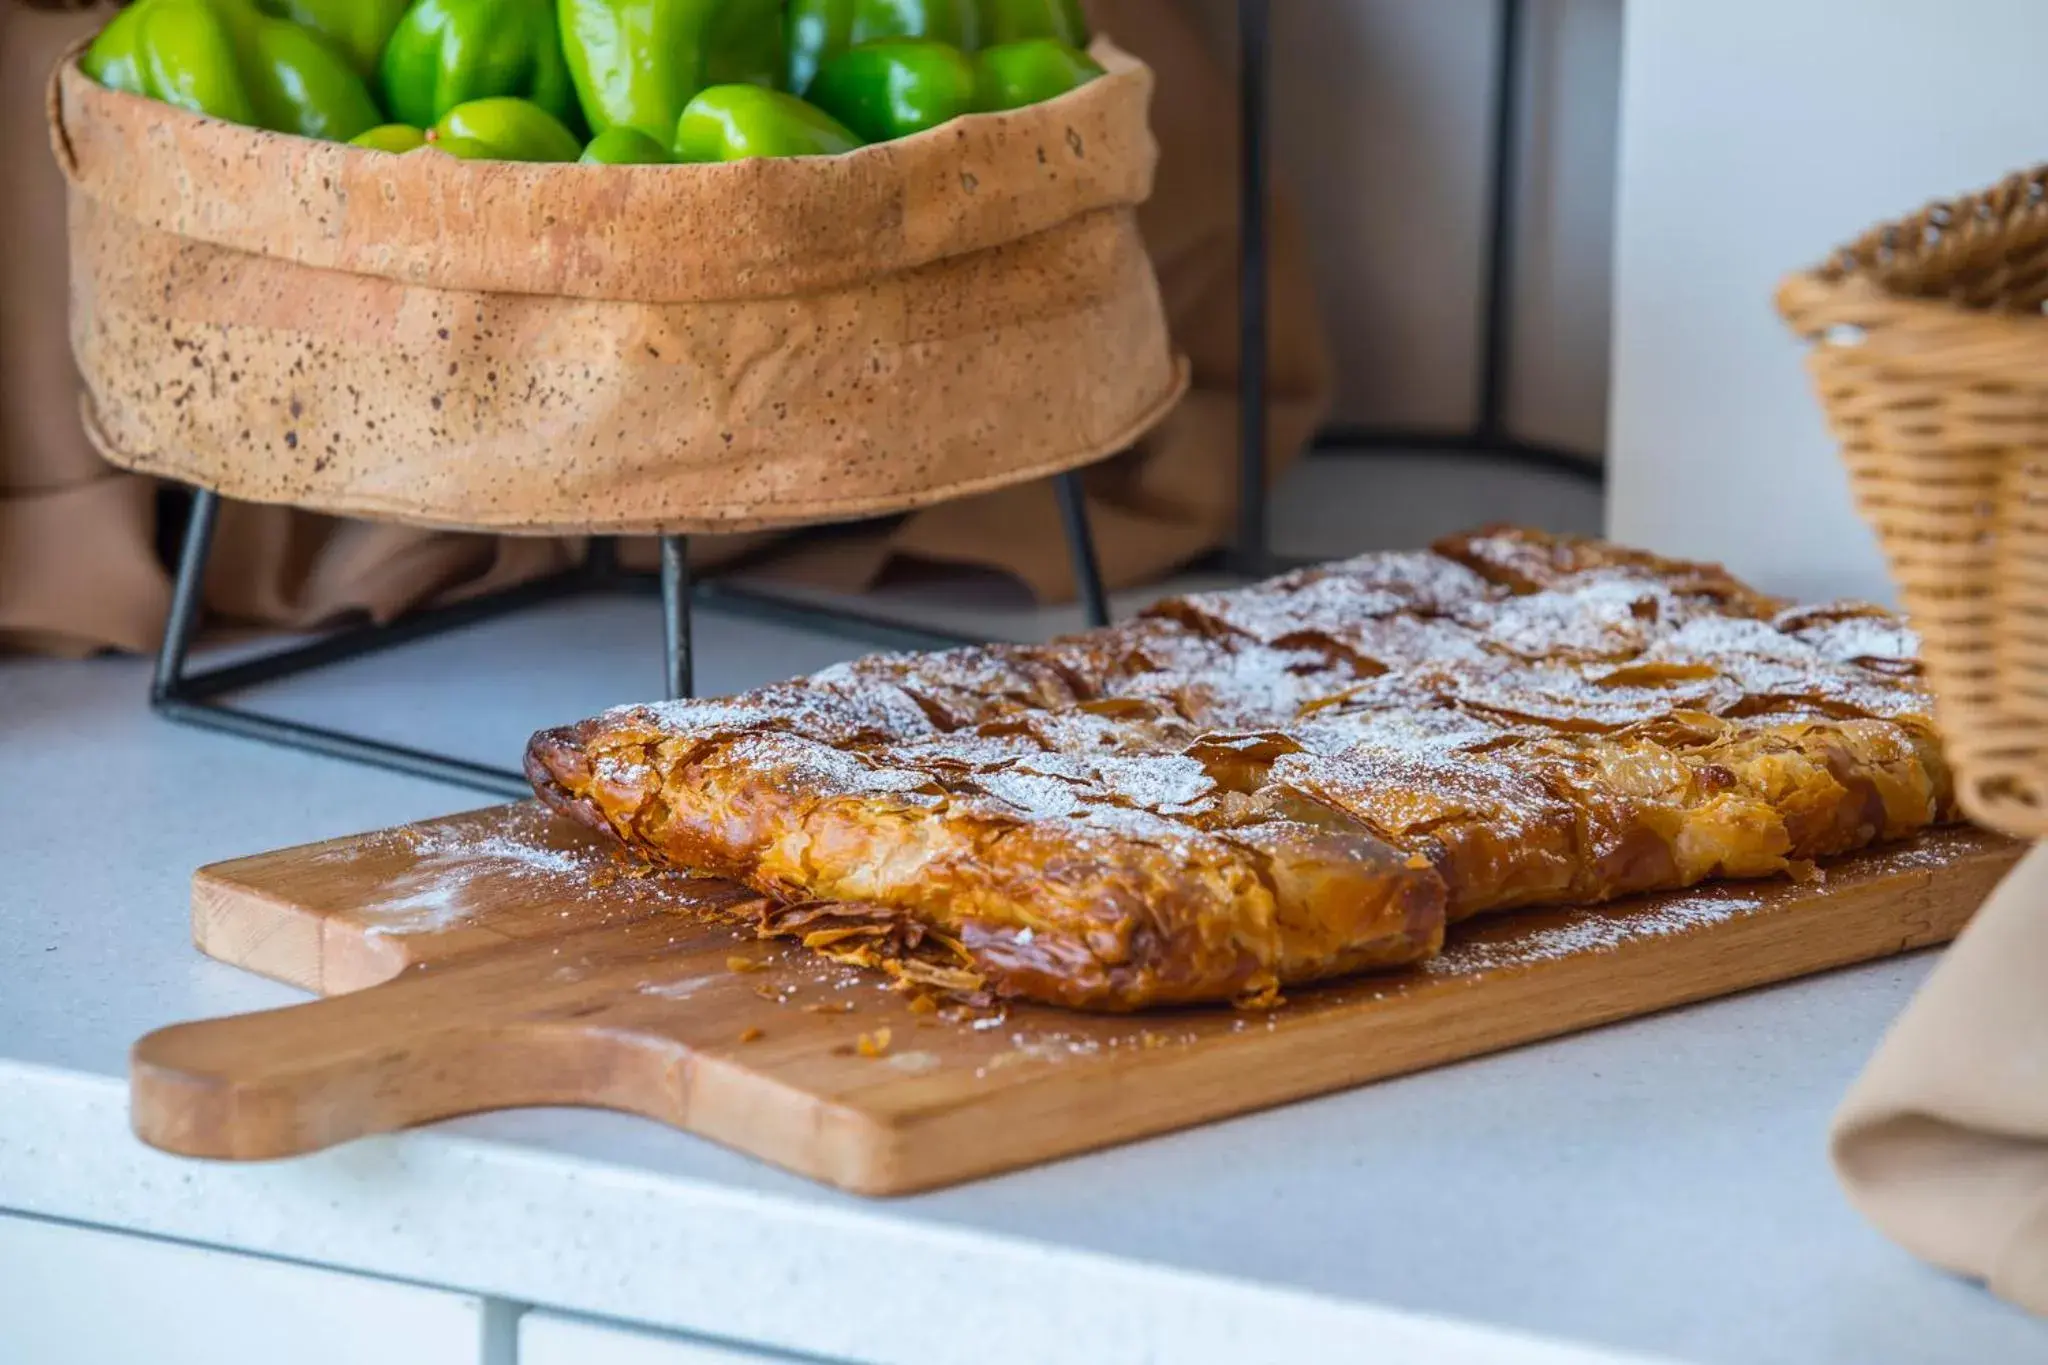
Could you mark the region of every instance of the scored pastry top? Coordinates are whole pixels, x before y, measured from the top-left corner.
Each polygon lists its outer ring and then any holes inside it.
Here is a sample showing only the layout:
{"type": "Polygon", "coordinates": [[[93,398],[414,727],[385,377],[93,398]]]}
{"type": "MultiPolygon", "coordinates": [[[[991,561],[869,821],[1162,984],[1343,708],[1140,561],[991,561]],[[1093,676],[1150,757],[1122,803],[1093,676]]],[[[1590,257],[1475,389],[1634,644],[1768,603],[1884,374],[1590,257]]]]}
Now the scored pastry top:
{"type": "Polygon", "coordinates": [[[1671,560],[1598,541],[1493,527],[1442,541],[1430,552],[1376,555],[1300,570],[1242,590],[1171,597],[1126,624],[1048,642],[867,658],[731,698],[627,707],[533,738],[526,766],[542,799],[658,863],[741,880],[772,898],[761,927],[938,988],[1113,1010],[1189,1001],[1268,998],[1283,985],[1416,961],[1438,950],[1446,925],[1481,912],[1595,901],[1726,877],[1802,875],[1812,862],[1951,818],[1951,796],[1910,631],[1883,609],[1859,602],[1800,608],[1749,589],[1717,566],[1671,560]]]}

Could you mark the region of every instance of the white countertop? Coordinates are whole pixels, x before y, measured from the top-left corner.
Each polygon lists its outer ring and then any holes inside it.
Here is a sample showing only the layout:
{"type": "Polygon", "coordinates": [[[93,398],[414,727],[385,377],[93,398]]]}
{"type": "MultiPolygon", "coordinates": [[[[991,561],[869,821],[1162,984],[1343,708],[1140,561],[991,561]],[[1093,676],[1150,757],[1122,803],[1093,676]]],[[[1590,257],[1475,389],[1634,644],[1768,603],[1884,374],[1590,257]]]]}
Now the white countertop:
{"type": "MultiPolygon", "coordinates": [[[[295,993],[200,957],[187,942],[187,878],[200,863],[481,804],[473,793],[165,724],[145,712],[142,663],[0,662],[0,848],[0,1207],[366,1271],[833,1358],[881,1361],[1215,1360],[1564,1361],[1633,1357],[1711,1363],[2033,1361],[2048,1358],[2048,1326],[1910,1259],[1861,1222],[1841,1200],[1822,1155],[1828,1111],[1928,966],[1927,957],[1886,962],[1663,1015],[928,1196],[874,1203],[826,1190],[650,1122],[595,1112],[530,1111],[484,1116],[282,1164],[236,1166],[180,1161],[144,1149],[126,1131],[125,1052],[136,1035],[172,1021],[285,1004],[295,993]]],[[[271,708],[504,760],[531,729],[654,690],[657,623],[650,601],[597,599],[530,614],[274,690],[271,708]]],[[[716,692],[823,665],[851,647],[706,615],[699,640],[703,687],[716,692]]]]}

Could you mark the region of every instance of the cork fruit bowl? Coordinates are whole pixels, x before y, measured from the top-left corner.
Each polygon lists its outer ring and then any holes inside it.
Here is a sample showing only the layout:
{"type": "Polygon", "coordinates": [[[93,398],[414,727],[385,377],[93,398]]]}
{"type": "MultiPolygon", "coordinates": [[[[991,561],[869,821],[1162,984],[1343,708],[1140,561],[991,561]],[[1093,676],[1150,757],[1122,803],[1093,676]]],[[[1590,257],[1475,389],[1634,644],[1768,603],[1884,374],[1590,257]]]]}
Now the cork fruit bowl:
{"type": "Polygon", "coordinates": [[[1039,106],[969,118],[840,156],[676,166],[536,165],[384,153],[248,129],[98,87],[69,59],[51,83],[52,141],[70,184],[73,346],[86,382],[88,427],[110,461],[244,498],[408,523],[517,532],[742,530],[893,512],[1085,465],[1122,448],[1164,416],[1186,387],[1133,211],[1150,194],[1157,151],[1147,123],[1152,76],[1140,62],[1099,41],[1106,76],[1039,106]]]}
{"type": "Polygon", "coordinates": [[[1808,364],[1848,466],[1860,511],[1877,532],[1913,627],[1918,631],[1962,805],[1977,822],[2020,837],[2048,838],[2048,316],[2048,165],[1867,232],[1817,268],[1788,277],[1777,295],[1781,315],[1812,344],[1808,364]]]}

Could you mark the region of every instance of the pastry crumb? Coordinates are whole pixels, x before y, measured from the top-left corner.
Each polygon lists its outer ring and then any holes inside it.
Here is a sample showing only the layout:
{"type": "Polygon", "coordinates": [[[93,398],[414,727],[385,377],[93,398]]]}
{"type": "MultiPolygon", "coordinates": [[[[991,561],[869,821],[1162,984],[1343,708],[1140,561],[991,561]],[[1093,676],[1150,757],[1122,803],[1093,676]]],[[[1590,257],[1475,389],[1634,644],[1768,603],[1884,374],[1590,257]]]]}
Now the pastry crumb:
{"type": "Polygon", "coordinates": [[[856,1050],[860,1056],[872,1059],[881,1057],[888,1052],[892,1039],[892,1031],[888,1026],[882,1026],[870,1033],[861,1033],[856,1044],[856,1050]]]}
{"type": "Polygon", "coordinates": [[[1234,1008],[1249,1011],[1270,1011],[1284,1004],[1285,1000],[1276,981],[1269,983],[1255,990],[1242,994],[1232,1001],[1234,1008]]]}
{"type": "Polygon", "coordinates": [[[741,1031],[739,1038],[740,1043],[752,1043],[765,1037],[765,1030],[759,1027],[751,1026],[741,1031]]]}
{"type": "Polygon", "coordinates": [[[732,972],[744,974],[755,974],[768,970],[768,964],[757,959],[735,954],[727,957],[725,966],[732,972]]]}

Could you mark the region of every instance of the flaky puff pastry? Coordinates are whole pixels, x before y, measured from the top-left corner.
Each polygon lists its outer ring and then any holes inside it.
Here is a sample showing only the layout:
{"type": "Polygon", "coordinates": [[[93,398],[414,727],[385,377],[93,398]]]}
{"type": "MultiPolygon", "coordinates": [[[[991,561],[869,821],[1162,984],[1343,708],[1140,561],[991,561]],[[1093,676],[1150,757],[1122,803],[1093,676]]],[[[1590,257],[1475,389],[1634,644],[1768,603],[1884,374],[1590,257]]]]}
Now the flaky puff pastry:
{"type": "Polygon", "coordinates": [[[1281,986],[1418,961],[1438,950],[1448,922],[1515,907],[1589,902],[1725,878],[1776,876],[1951,817],[1950,792],[1909,632],[1887,613],[1860,603],[1797,608],[1748,588],[1722,570],[1583,539],[1497,528],[1447,540],[1430,553],[1371,556],[1290,574],[1237,592],[1174,597],[1124,625],[1043,644],[868,659],[731,699],[628,708],[534,737],[526,766],[542,799],[661,864],[740,880],[771,898],[762,927],[943,989],[1113,1010],[1198,1001],[1270,998],[1281,986]]]}

